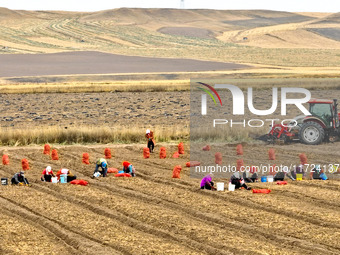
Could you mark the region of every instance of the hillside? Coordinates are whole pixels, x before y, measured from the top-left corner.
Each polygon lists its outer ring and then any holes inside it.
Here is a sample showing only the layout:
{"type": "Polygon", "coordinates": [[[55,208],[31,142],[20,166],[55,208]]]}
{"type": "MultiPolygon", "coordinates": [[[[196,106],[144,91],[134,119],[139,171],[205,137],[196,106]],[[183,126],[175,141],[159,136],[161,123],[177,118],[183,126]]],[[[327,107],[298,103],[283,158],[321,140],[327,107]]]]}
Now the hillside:
{"type": "Polygon", "coordinates": [[[286,66],[338,66],[340,51],[339,31],[340,25],[337,21],[339,14],[315,13],[295,13],[261,10],[197,10],[175,9],[148,9],[126,8],[87,13],[71,12],[39,11],[16,11],[0,8],[0,53],[52,53],[68,51],[98,51],[110,53],[153,57],[182,58],[253,64],[260,64],[286,66]]]}

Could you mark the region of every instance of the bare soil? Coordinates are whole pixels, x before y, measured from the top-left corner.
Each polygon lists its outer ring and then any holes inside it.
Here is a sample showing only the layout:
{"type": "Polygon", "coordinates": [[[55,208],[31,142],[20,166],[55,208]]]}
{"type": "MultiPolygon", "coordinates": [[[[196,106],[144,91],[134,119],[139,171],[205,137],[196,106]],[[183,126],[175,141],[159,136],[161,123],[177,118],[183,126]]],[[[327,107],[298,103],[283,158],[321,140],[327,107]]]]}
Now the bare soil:
{"type": "Polygon", "coordinates": [[[123,92],[119,93],[67,93],[63,94],[59,93],[23,94],[6,94],[0,95],[0,106],[2,110],[0,114],[0,125],[3,127],[12,127],[16,128],[31,127],[62,126],[60,127],[85,126],[105,126],[112,127],[116,125],[130,127],[137,125],[149,127],[157,125],[166,127],[177,126],[187,126],[190,109],[189,100],[189,92],[134,92],[123,92]]]}
{"type": "Polygon", "coordinates": [[[49,54],[0,54],[0,77],[34,76],[49,75],[93,74],[129,73],[166,72],[182,72],[199,71],[226,70],[246,68],[247,66],[238,64],[197,60],[173,58],[169,59],[165,58],[153,58],[147,57],[127,56],[97,52],[86,51],[84,52],[72,52],[49,54]]]}
{"type": "MultiPolygon", "coordinates": [[[[21,168],[21,159],[25,157],[29,160],[31,168],[26,175],[33,186],[29,187],[0,186],[0,237],[1,254],[80,254],[229,254],[338,254],[340,249],[339,240],[339,221],[340,183],[336,181],[308,181],[290,182],[285,186],[266,183],[257,183],[249,186],[253,188],[269,188],[273,191],[269,195],[257,194],[244,190],[217,192],[199,190],[200,179],[189,178],[189,169],[183,166],[189,159],[188,146],[185,146],[185,154],[178,159],[169,158],[178,146],[174,144],[159,144],[149,159],[142,159],[143,145],[71,146],[54,146],[59,150],[60,161],[52,161],[49,156],[42,154],[43,146],[1,148],[2,153],[8,153],[10,157],[10,166],[0,166],[0,177],[10,177],[21,168]],[[138,177],[122,179],[110,175],[106,178],[91,179],[95,160],[103,155],[105,146],[113,151],[114,157],[108,161],[110,167],[121,168],[122,160],[128,160],[135,165],[138,177]],[[39,181],[41,172],[47,165],[51,165],[55,172],[62,167],[72,169],[79,179],[87,180],[90,184],[86,187],[67,184],[57,184],[47,183],[39,181]],[[171,179],[172,169],[176,165],[182,165],[181,179],[171,179]],[[91,165],[81,164],[81,156],[85,151],[90,154],[91,165]],[[158,155],[160,146],[166,146],[168,158],[159,160],[158,155]]],[[[321,157],[325,160],[339,159],[339,151],[329,144],[314,147],[298,146],[284,146],[276,147],[277,163],[284,162],[289,159],[295,163],[298,152],[306,151],[307,157],[311,160],[321,157]]],[[[267,159],[268,146],[244,145],[244,159],[247,164],[267,159]]],[[[235,146],[225,147],[226,160],[232,161],[236,160],[235,146]]],[[[211,153],[221,149],[212,145],[211,153]]],[[[227,183],[227,179],[214,179],[227,183]]]]}

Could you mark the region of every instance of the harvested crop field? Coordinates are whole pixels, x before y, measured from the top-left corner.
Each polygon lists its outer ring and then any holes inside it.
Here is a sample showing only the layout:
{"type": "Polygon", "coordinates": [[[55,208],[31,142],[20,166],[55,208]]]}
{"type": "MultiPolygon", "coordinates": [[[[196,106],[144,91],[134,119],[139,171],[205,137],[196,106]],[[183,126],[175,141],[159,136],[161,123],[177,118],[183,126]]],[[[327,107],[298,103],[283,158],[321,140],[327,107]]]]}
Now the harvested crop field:
{"type": "Polygon", "coordinates": [[[165,127],[181,125],[182,126],[188,125],[188,118],[190,109],[189,100],[189,92],[123,92],[119,93],[50,93],[28,94],[12,94],[0,95],[0,106],[2,110],[0,116],[0,126],[7,127],[22,128],[24,124],[27,127],[38,127],[57,126],[66,127],[89,126],[105,126],[112,127],[116,125],[130,127],[133,125],[146,126],[161,125],[165,127]]]}
{"type": "MultiPolygon", "coordinates": [[[[59,150],[60,161],[53,161],[42,153],[42,146],[1,148],[2,153],[8,153],[10,157],[10,166],[0,166],[0,175],[9,177],[21,167],[20,161],[23,157],[28,158],[31,168],[26,175],[32,185],[31,187],[0,186],[0,225],[0,251],[4,254],[14,253],[29,254],[112,254],[290,254],[339,254],[339,217],[340,183],[334,180],[328,181],[307,181],[291,182],[284,186],[266,183],[257,183],[249,186],[256,188],[269,188],[273,191],[269,195],[257,194],[244,190],[217,192],[199,190],[199,179],[189,178],[189,169],[185,167],[185,162],[189,161],[189,154],[183,154],[177,160],[169,157],[177,148],[177,144],[158,144],[150,159],[142,159],[142,145],[106,145],[112,150],[114,157],[108,160],[110,167],[120,168],[122,160],[128,160],[136,166],[137,178],[118,179],[112,176],[95,180],[89,178],[94,170],[94,165],[85,165],[80,163],[82,153],[88,152],[92,163],[103,154],[105,146],[54,146],[59,150]],[[89,186],[45,183],[39,180],[41,171],[50,164],[55,172],[64,166],[74,171],[78,178],[89,181],[89,186]],[[171,179],[172,169],[176,165],[182,165],[181,179],[171,179]],[[166,146],[168,158],[158,159],[159,146],[166,146]]],[[[321,158],[325,160],[333,160],[340,157],[339,150],[334,150],[332,144],[324,144],[312,148],[306,155],[311,161],[321,158]],[[332,150],[331,154],[326,152],[332,150]]],[[[277,156],[276,163],[285,163],[288,157],[294,164],[299,153],[307,148],[302,145],[274,146],[277,156]]],[[[246,164],[254,162],[254,159],[266,161],[269,146],[257,145],[244,145],[244,160],[246,164]]],[[[235,162],[235,145],[225,146],[226,161],[235,162]]],[[[211,153],[219,149],[212,146],[211,153]]],[[[186,144],[185,152],[189,151],[186,144]]]]}
{"type": "Polygon", "coordinates": [[[34,76],[49,75],[93,74],[126,73],[165,72],[181,72],[198,71],[225,70],[247,68],[247,66],[238,64],[218,62],[193,60],[194,59],[156,58],[132,56],[127,56],[97,52],[72,52],[49,54],[0,54],[0,77],[34,76]]]}
{"type": "Polygon", "coordinates": [[[165,34],[175,35],[192,37],[203,38],[214,38],[214,34],[212,31],[205,29],[201,28],[189,27],[163,27],[159,29],[158,32],[165,34]]]}

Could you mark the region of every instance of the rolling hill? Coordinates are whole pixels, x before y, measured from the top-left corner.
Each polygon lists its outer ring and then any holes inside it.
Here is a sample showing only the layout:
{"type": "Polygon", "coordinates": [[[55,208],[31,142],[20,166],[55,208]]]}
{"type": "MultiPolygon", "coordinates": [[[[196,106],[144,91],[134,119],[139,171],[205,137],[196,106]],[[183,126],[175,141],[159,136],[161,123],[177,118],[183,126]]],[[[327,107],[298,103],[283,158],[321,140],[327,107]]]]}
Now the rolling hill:
{"type": "Polygon", "coordinates": [[[0,8],[0,54],[17,53],[53,53],[69,51],[98,51],[117,54],[156,57],[197,59],[248,64],[259,64],[289,66],[337,66],[339,61],[340,49],[339,33],[340,25],[338,21],[340,14],[324,13],[296,13],[262,10],[230,10],[148,9],[124,8],[87,13],[73,12],[9,10],[5,8],[0,8]]]}

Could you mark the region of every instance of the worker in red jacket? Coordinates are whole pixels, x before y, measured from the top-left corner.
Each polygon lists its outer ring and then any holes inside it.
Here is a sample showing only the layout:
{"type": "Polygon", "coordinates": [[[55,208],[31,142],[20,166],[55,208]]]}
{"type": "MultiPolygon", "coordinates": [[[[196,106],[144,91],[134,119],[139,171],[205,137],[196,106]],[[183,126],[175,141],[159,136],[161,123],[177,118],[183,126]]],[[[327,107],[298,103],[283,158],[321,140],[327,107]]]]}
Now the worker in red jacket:
{"type": "Polygon", "coordinates": [[[148,128],[146,131],[146,135],[145,136],[147,139],[147,146],[149,149],[150,153],[152,153],[155,145],[154,136],[154,134],[152,130],[151,132],[148,128]]]}
{"type": "Polygon", "coordinates": [[[76,179],[77,178],[69,169],[63,168],[59,170],[56,175],[58,178],[59,181],[60,179],[60,175],[67,175],[67,182],[71,182],[71,181],[76,179]]]}
{"type": "Polygon", "coordinates": [[[47,182],[51,182],[53,176],[54,178],[55,176],[52,170],[51,166],[48,166],[42,171],[41,180],[47,182]]]}

